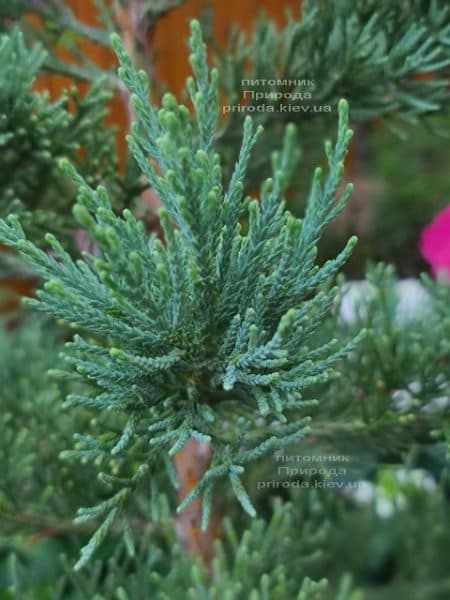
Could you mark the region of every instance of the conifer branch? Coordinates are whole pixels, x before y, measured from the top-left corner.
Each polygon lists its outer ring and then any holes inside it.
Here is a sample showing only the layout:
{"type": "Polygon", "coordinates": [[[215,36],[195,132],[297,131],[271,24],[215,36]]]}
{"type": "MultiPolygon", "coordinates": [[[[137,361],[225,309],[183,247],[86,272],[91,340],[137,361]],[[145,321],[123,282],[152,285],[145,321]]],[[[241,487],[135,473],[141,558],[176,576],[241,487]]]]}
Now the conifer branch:
{"type": "Polygon", "coordinates": [[[95,243],[100,256],[85,253],[83,260],[74,260],[53,235],[45,236],[53,254],[48,254],[28,239],[15,215],[0,223],[0,241],[15,248],[46,282],[30,303],[79,331],[65,351],[68,372],[77,376],[87,392],[70,396],[70,402],[96,408],[107,431],[113,414],[123,415],[124,429],[100,441],[83,435],[71,456],[94,461],[132,451],[135,444],[146,445],[130,478],[110,480],[117,491],[99,506],[81,510],[79,519],[104,518],[104,522],[83,551],[78,567],[87,563],[139,483],[149,476],[148,465],[164,456],[177,453],[189,439],[210,440],[213,460],[201,480],[179,505],[180,511],[201,494],[206,494],[204,526],[213,487],[221,479],[228,479],[235,495],[248,514],[256,514],[241,479],[246,464],[297,441],[307,433],[309,404],[302,399],[303,390],[332,378],[334,363],[358,344],[358,337],[339,349],[328,341],[318,347],[312,335],[333,305],[337,289],[328,285],[350,254],[356,241],[353,237],[338,257],[322,266],[315,264],[316,247],[323,229],[347,201],[351,188],[335,199],[343,177],[343,163],[350,139],[347,101],[341,100],[336,144],[326,143],[329,173],[315,172],[304,220],[295,219],[284,207],[283,194],[296,157],[293,129],[288,127],[282,151],[273,157],[273,176],[262,185],[260,200],[243,198],[243,184],[248,156],[258,133],[247,119],[239,158],[229,184],[222,180],[220,158],[215,148],[218,116],[217,73],[209,68],[198,22],[192,22],[190,44],[194,77],[187,82],[196,116],[191,120],[188,109],[167,93],[159,110],[148,103],[149,84],[145,73],[135,70],[116,35],[112,40],[120,61],[120,76],[130,90],[136,118],[129,141],[133,154],[163,204],[161,219],[165,243],[145,232],[142,224],[126,209],[120,217],[113,212],[106,187],[92,188],[67,160],[61,164],[79,190],[73,216],[95,243]]]}

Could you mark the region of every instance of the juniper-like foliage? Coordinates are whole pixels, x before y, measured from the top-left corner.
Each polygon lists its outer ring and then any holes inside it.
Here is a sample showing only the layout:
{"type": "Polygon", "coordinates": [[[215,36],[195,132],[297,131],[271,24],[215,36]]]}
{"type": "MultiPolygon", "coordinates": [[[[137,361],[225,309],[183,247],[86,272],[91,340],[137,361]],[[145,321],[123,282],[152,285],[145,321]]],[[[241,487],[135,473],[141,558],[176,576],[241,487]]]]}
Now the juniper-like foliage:
{"type": "MultiPolygon", "coordinates": [[[[337,398],[357,398],[358,402],[354,404],[355,418],[373,429],[374,438],[384,434],[385,438],[384,451],[405,451],[415,445],[428,449],[433,443],[428,436],[433,430],[438,443],[434,451],[444,459],[442,442],[446,440],[442,430],[448,417],[449,375],[450,335],[449,286],[444,282],[434,281],[424,278],[424,285],[416,284],[415,289],[400,296],[399,282],[392,267],[379,264],[368,270],[366,285],[361,297],[354,303],[354,315],[351,322],[339,322],[333,326],[338,336],[341,331],[344,338],[364,327],[369,331],[356,353],[348,356],[341,366],[344,375],[338,385],[341,389],[335,390],[337,398]],[[414,306],[414,293],[417,299],[414,306]]],[[[345,410],[342,404],[337,410],[341,412],[345,410]]]]}
{"type": "MultiPolygon", "coordinates": [[[[294,508],[292,503],[277,501],[274,507],[274,513],[271,520],[255,519],[241,536],[229,518],[225,518],[223,539],[216,543],[214,559],[210,576],[193,556],[188,555],[180,548],[172,528],[167,524],[159,533],[155,531],[141,539],[135,557],[128,557],[122,546],[118,546],[109,561],[108,575],[105,579],[101,575],[100,564],[92,564],[85,572],[77,573],[67,564],[65,568],[67,575],[60,582],[61,592],[55,597],[62,598],[72,588],[87,595],[96,593],[99,600],[116,597],[122,600],[132,600],[144,589],[151,589],[154,599],[178,598],[214,600],[219,597],[228,600],[257,600],[270,599],[320,600],[327,595],[327,583],[325,579],[315,581],[305,575],[305,570],[309,573],[315,564],[323,562],[321,546],[326,538],[327,524],[323,522],[316,528],[318,522],[323,513],[294,508]],[[155,536],[160,544],[155,545],[155,536]]],[[[344,577],[337,592],[339,600],[357,600],[359,596],[344,577]]]]}
{"type": "Polygon", "coordinates": [[[225,123],[221,131],[221,153],[234,158],[239,149],[242,121],[245,114],[252,114],[256,122],[264,125],[265,133],[255,150],[250,166],[249,189],[253,189],[261,172],[267,168],[267,147],[273,148],[286,121],[301,125],[302,140],[313,140],[323,136],[333,122],[333,114],[340,98],[345,97],[352,108],[352,119],[356,122],[366,122],[373,119],[383,119],[391,129],[404,136],[408,129],[440,111],[448,112],[450,104],[448,85],[450,58],[450,8],[446,0],[334,0],[302,0],[300,11],[302,16],[290,15],[282,28],[262,14],[257,21],[250,35],[235,26],[225,50],[216,47],[214,54],[220,73],[220,88],[227,100],[223,108],[225,123]]]}
{"type": "Polygon", "coordinates": [[[58,73],[79,80],[93,82],[103,75],[103,71],[82,52],[78,46],[79,41],[88,40],[92,43],[104,47],[109,47],[109,37],[107,27],[111,18],[104,1],[100,0],[94,1],[105,27],[87,24],[82,20],[78,19],[71,7],[68,3],[58,0],[0,0],[0,32],[7,32],[17,25],[24,31],[27,39],[39,40],[47,51],[44,61],[46,71],[58,73]],[[64,47],[65,52],[63,59],[60,53],[55,51],[56,47],[64,47]],[[67,61],[68,55],[72,59],[67,61]]]}
{"type": "Polygon", "coordinates": [[[92,83],[107,75],[112,85],[119,83],[116,77],[112,76],[111,65],[106,69],[100,66],[80,47],[79,43],[87,40],[92,44],[103,49],[110,49],[110,33],[116,29],[117,15],[122,11],[128,11],[133,14],[134,25],[141,43],[145,36],[155,25],[159,19],[184,2],[184,0],[122,0],[112,3],[107,0],[86,0],[85,5],[97,15],[97,23],[87,24],[65,0],[0,0],[0,32],[9,30],[12,26],[17,25],[25,32],[27,38],[40,41],[47,51],[44,66],[46,72],[57,73],[81,81],[92,83]],[[63,57],[60,51],[63,46],[65,52],[63,57]],[[30,19],[31,14],[34,18],[30,19]]]}
{"type": "MultiPolygon", "coordinates": [[[[93,499],[92,486],[86,486],[89,476],[86,471],[72,472],[68,466],[59,460],[60,449],[72,443],[72,436],[81,428],[89,427],[91,416],[88,411],[81,409],[70,413],[61,411],[62,399],[69,389],[64,382],[50,381],[47,375],[48,369],[57,367],[60,360],[58,355],[64,346],[64,331],[35,314],[29,314],[17,328],[10,332],[0,331],[0,379],[2,383],[0,393],[1,428],[0,453],[1,468],[0,483],[0,519],[1,523],[0,542],[3,552],[20,547],[21,532],[23,528],[33,534],[48,530],[62,531],[67,527],[68,517],[81,497],[72,502],[71,493],[87,492],[86,498],[93,499]]],[[[69,529],[74,527],[69,521],[69,529]]]]}
{"type": "Polygon", "coordinates": [[[116,492],[96,507],[79,509],[78,521],[104,518],[104,522],[84,550],[78,566],[85,564],[133,495],[135,489],[148,480],[152,464],[177,453],[190,438],[211,441],[213,457],[208,471],[178,507],[179,512],[202,493],[204,512],[203,527],[207,524],[215,484],[227,477],[238,500],[250,516],[256,513],[240,478],[247,464],[301,439],[308,431],[310,401],[301,396],[311,385],[327,381],[333,374],[333,365],[355,342],[340,347],[332,338],[318,346],[312,335],[332,306],[337,291],[328,284],[350,254],[355,242],[353,238],[336,258],[320,266],[315,263],[317,243],[324,228],[344,206],[352,190],[350,185],[336,202],[350,137],[347,102],[341,100],[336,144],[326,143],[329,174],[316,169],[305,216],[301,221],[285,210],[283,199],[287,178],[295,167],[297,154],[292,126],[286,129],[282,150],[272,156],[273,176],[263,184],[259,199],[244,198],[242,190],[249,154],[261,130],[254,130],[251,118],[245,120],[241,150],[231,180],[224,184],[215,143],[218,115],[217,72],[208,70],[206,52],[198,23],[193,21],[190,42],[193,77],[186,83],[195,112],[194,127],[187,108],[178,104],[172,95],[166,94],[159,110],[148,104],[148,77],[134,69],[117,36],[113,40],[121,64],[119,75],[130,90],[136,119],[128,142],[136,160],[164,206],[159,215],[165,240],[147,236],[142,224],[126,209],[119,218],[112,209],[106,188],[92,189],[66,160],[63,167],[80,189],[73,215],[97,245],[100,256],[87,255],[75,262],[53,235],[46,235],[53,252],[50,256],[27,239],[16,216],[0,223],[0,240],[16,249],[46,280],[33,305],[79,330],[65,352],[68,368],[87,384],[85,392],[69,395],[69,403],[97,409],[107,435],[98,437],[81,436],[75,454],[106,469],[109,458],[136,453],[135,470],[126,477],[106,473],[103,478],[116,492]],[[119,435],[111,428],[112,412],[127,416],[119,435]]]}
{"type": "MultiPolygon", "coordinates": [[[[392,267],[379,264],[368,269],[365,281],[351,284],[341,283],[340,298],[333,315],[326,319],[316,338],[325,340],[334,335],[342,343],[364,329],[368,331],[355,352],[350,352],[337,366],[341,376],[325,387],[316,388],[313,393],[322,399],[320,405],[311,409],[312,424],[310,435],[289,451],[310,459],[310,454],[332,456],[330,464],[323,461],[322,466],[331,469],[337,467],[332,458],[336,453],[346,455],[350,461],[346,467],[346,481],[371,477],[375,468],[385,462],[398,467],[421,468],[425,465],[437,482],[446,478],[448,473],[450,346],[449,286],[446,282],[434,281],[425,278],[423,283],[398,280],[392,267]],[[410,288],[402,287],[409,282],[410,288]]],[[[299,459],[296,468],[307,469],[308,464],[299,459]]],[[[282,472],[291,473],[284,465],[282,472]]]]}
{"type": "Polygon", "coordinates": [[[126,177],[118,175],[118,163],[113,129],[104,127],[103,122],[107,113],[107,103],[111,96],[103,81],[97,81],[82,99],[74,88],[55,102],[51,102],[47,93],[34,92],[32,87],[46,57],[46,52],[39,43],[28,49],[20,30],[14,29],[0,36],[0,66],[2,74],[0,93],[0,215],[4,217],[13,212],[20,214],[25,228],[35,241],[41,241],[46,231],[58,232],[65,242],[72,236],[75,225],[71,210],[75,197],[75,191],[71,182],[57,167],[58,160],[64,157],[69,158],[92,186],[102,182],[109,185],[115,206],[127,206],[141,189],[137,180],[133,183],[126,177]],[[74,111],[69,113],[69,103],[73,105],[74,111]]]}
{"type": "Polygon", "coordinates": [[[396,1],[359,0],[315,1],[303,0],[300,19],[290,15],[285,27],[280,30],[270,20],[263,16],[258,20],[250,39],[236,28],[229,41],[227,52],[216,52],[222,74],[221,85],[231,103],[243,101],[243,90],[254,90],[244,98],[247,105],[291,103],[304,106],[304,110],[276,114],[266,110],[257,116],[263,121],[279,119],[309,119],[323,113],[326,105],[334,107],[343,95],[352,104],[352,115],[355,121],[390,116],[405,122],[416,123],[415,118],[448,108],[449,96],[446,84],[450,62],[450,8],[445,0],[428,1],[418,0],[396,1]],[[306,91],[311,92],[311,98],[303,96],[306,91]],[[429,79],[424,74],[432,74],[429,79]]]}

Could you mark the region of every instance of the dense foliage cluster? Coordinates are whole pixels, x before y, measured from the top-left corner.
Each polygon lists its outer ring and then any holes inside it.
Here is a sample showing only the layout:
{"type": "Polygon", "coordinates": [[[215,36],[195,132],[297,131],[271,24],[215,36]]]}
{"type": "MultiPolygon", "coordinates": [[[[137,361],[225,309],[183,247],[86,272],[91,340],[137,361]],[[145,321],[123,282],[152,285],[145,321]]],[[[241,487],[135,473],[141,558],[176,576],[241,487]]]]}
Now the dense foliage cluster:
{"type": "MultiPolygon", "coordinates": [[[[107,46],[115,14],[103,1],[97,2],[104,26],[85,26],[61,1],[0,3],[0,243],[10,247],[0,260],[21,283],[37,282],[29,312],[20,313],[0,335],[0,600],[112,600],[199,598],[206,600],[328,600],[443,599],[448,597],[450,410],[450,287],[445,278],[400,280],[389,264],[370,265],[360,283],[338,276],[356,244],[354,237],[322,262],[324,230],[344,209],[353,187],[344,183],[344,164],[350,140],[347,97],[355,122],[385,116],[390,125],[408,124],[448,108],[449,8],[442,0],[303,2],[301,19],[290,17],[282,30],[261,16],[250,40],[237,31],[225,53],[214,47],[209,58],[197,21],[191,24],[191,69],[183,104],[168,92],[158,105],[148,75],[135,67],[117,35],[111,38],[120,63],[119,74],[92,84],[84,97],[70,91],[54,102],[33,87],[44,67],[93,82],[100,72],[85,60],[71,66],[60,61],[51,44],[68,38],[74,57],[79,36],[107,46]],[[128,140],[132,156],[126,175],[119,174],[112,130],[104,125],[110,85],[129,91],[134,122],[128,140]],[[279,97],[246,95],[254,111],[227,110],[240,102],[244,82],[279,80],[314,81],[308,97],[304,87],[263,86],[254,92],[303,94],[301,112],[257,111],[257,106],[279,104],[279,97]],[[201,504],[203,530],[212,521],[217,530],[210,564],[187,552],[177,529],[183,514],[201,504]],[[211,462],[182,497],[177,460],[193,441],[210,447],[211,462]],[[150,233],[130,203],[147,187],[161,200],[158,232],[150,233]],[[337,123],[335,141],[326,140],[323,164],[306,183],[297,137],[302,138],[308,166],[337,123]],[[26,9],[45,18],[41,33],[23,19],[25,37],[14,25],[26,9]],[[82,232],[83,248],[74,245],[74,232],[82,232]],[[302,207],[302,219],[286,209],[302,207]],[[314,111],[315,105],[330,106],[330,111],[314,111]]],[[[403,223],[408,186],[400,181],[378,213],[385,233],[403,223]]],[[[146,24],[181,2],[166,0],[157,3],[122,1],[113,7],[136,10],[146,24]]],[[[417,207],[404,217],[414,222],[417,207]]],[[[392,235],[382,247],[394,247],[392,235]]]]}
{"type": "MultiPolygon", "coordinates": [[[[249,189],[258,183],[261,171],[268,168],[268,148],[274,148],[285,122],[294,122],[301,125],[302,140],[309,141],[324,136],[333,122],[333,115],[340,97],[346,97],[352,109],[352,119],[356,122],[366,122],[371,119],[384,119],[390,128],[400,132],[424,118],[449,109],[448,84],[450,57],[450,8],[445,0],[425,3],[421,0],[394,1],[388,0],[352,1],[304,0],[301,4],[301,17],[290,15],[286,25],[280,29],[268,18],[261,16],[250,35],[235,27],[225,51],[217,48],[214,56],[221,73],[220,85],[226,99],[223,108],[225,124],[221,132],[221,152],[227,157],[234,157],[238,151],[243,117],[247,114],[254,116],[256,123],[264,124],[265,132],[250,164],[249,189]]],[[[304,171],[295,181],[303,192],[304,171]]],[[[308,153],[315,150],[307,144],[308,153]]]]}
{"type": "Polygon", "coordinates": [[[21,214],[23,221],[35,239],[42,240],[46,231],[58,231],[67,243],[73,233],[74,223],[71,212],[76,193],[71,183],[58,167],[58,160],[64,157],[70,158],[90,184],[109,183],[116,207],[124,206],[130,203],[141,187],[136,180],[132,183],[125,177],[119,175],[113,129],[103,127],[110,95],[102,79],[93,85],[82,99],[75,88],[55,102],[50,102],[48,93],[34,91],[32,87],[46,54],[39,44],[28,50],[20,30],[15,29],[0,37],[0,63],[2,67],[2,84],[0,92],[0,168],[1,172],[0,215],[5,217],[12,212],[21,214]],[[73,105],[73,110],[69,112],[69,104],[73,105]]]}
{"type": "Polygon", "coordinates": [[[138,484],[148,475],[149,464],[167,454],[175,455],[190,438],[212,442],[213,459],[205,475],[180,506],[180,511],[201,492],[204,499],[204,525],[208,519],[214,485],[219,478],[228,477],[239,501],[249,514],[256,513],[239,479],[247,463],[296,441],[306,433],[308,403],[301,398],[303,390],[332,376],[332,366],[345,352],[332,340],[318,346],[310,338],[332,305],[337,290],[325,286],[345,261],[355,243],[352,239],[339,256],[321,267],[315,265],[316,245],[324,226],[345,206],[351,187],[337,203],[335,197],[343,175],[343,162],[350,137],[346,102],[341,101],[337,144],[326,143],[330,172],[324,182],[321,169],[316,169],[307,211],[302,222],[283,209],[284,180],[296,163],[292,128],[287,129],[283,151],[273,157],[273,178],[264,183],[259,202],[243,196],[243,180],[250,151],[259,133],[253,131],[251,119],[246,120],[240,156],[228,187],[224,190],[218,154],[213,150],[218,110],[216,71],[209,73],[198,23],[192,24],[191,61],[195,77],[187,84],[197,116],[197,130],[193,130],[186,108],[167,95],[159,112],[147,104],[148,90],[145,74],[136,72],[115,38],[121,64],[120,75],[130,89],[137,120],[129,143],[136,160],[162,202],[161,222],[165,245],[155,236],[147,237],[142,224],[127,209],[121,218],[113,213],[105,187],[92,188],[68,164],[66,168],[80,188],[73,215],[95,243],[101,256],[87,255],[83,261],[74,261],[52,234],[45,237],[56,255],[50,256],[27,240],[16,217],[0,224],[0,240],[18,250],[47,282],[34,304],[82,331],[71,344],[67,362],[92,387],[83,394],[70,394],[71,404],[98,408],[103,419],[113,411],[128,415],[123,431],[106,442],[84,436],[79,454],[100,462],[105,455],[120,455],[136,442],[149,446],[142,463],[130,479],[116,478],[118,492],[97,507],[82,510],[78,519],[107,518],[83,556],[88,559],[138,484]],[[243,216],[247,216],[246,232],[241,232],[243,216]]]}

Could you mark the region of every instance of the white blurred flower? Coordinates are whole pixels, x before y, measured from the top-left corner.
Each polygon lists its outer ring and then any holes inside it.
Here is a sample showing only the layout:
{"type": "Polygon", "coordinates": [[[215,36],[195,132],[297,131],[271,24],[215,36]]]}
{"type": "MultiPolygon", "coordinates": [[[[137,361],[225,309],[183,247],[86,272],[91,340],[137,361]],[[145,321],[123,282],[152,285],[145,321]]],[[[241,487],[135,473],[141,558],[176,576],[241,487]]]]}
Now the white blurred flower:
{"type": "Polygon", "coordinates": [[[413,318],[423,310],[428,307],[430,300],[430,295],[421,283],[416,279],[410,278],[408,279],[399,280],[396,285],[396,289],[398,297],[396,316],[399,322],[403,323],[413,318]]]}
{"type": "Polygon", "coordinates": [[[358,317],[364,318],[367,314],[366,301],[374,296],[376,289],[370,282],[364,280],[362,281],[351,281],[344,284],[342,291],[342,298],[340,306],[340,318],[346,323],[353,324],[357,321],[358,317]]]}
{"type": "Polygon", "coordinates": [[[408,469],[400,468],[393,471],[387,471],[381,474],[379,482],[375,483],[365,480],[359,481],[356,487],[346,490],[346,492],[352,499],[361,504],[373,504],[376,514],[381,518],[389,518],[397,511],[406,507],[407,499],[406,488],[413,487],[427,492],[434,491],[437,487],[436,481],[427,471],[420,469],[408,469]]]}
{"type": "MultiPolygon", "coordinates": [[[[360,281],[350,281],[344,284],[342,290],[342,297],[339,314],[344,323],[353,324],[357,321],[358,317],[364,318],[367,314],[367,309],[366,305],[367,301],[373,298],[376,293],[376,289],[374,285],[364,279],[360,281]]],[[[417,279],[410,278],[397,281],[396,287],[398,299],[396,313],[396,317],[399,323],[404,323],[414,317],[429,306],[430,296],[424,287],[417,279]]]]}
{"type": "Polygon", "coordinates": [[[392,398],[394,405],[397,409],[401,411],[405,411],[409,409],[413,406],[413,397],[409,390],[405,389],[399,389],[401,390],[396,390],[392,392],[392,398]]]}

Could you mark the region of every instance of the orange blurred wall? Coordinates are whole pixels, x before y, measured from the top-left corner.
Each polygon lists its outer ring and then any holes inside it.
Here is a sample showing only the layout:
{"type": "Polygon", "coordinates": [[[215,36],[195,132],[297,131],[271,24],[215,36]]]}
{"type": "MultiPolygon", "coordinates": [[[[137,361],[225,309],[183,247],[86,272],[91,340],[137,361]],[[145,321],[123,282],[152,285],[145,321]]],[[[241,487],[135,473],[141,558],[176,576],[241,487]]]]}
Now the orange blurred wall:
{"type": "MultiPolygon", "coordinates": [[[[189,33],[189,19],[200,16],[202,8],[214,8],[214,34],[218,44],[224,47],[232,24],[236,23],[247,32],[262,9],[276,22],[280,24],[284,23],[286,10],[290,9],[297,16],[300,12],[300,0],[189,0],[181,6],[174,9],[158,22],[152,41],[156,75],[174,94],[179,94],[190,71],[188,63],[187,41],[189,33]]],[[[128,126],[127,113],[120,98],[115,98],[111,105],[111,114],[108,120],[118,126],[118,138],[122,156],[125,154],[124,136],[128,126]]],[[[101,67],[109,67],[115,63],[114,55],[108,50],[88,41],[81,41],[81,48],[91,60],[101,67]]],[[[49,90],[52,98],[58,97],[63,90],[73,83],[68,78],[56,75],[48,75],[39,78],[35,88],[49,90]]],[[[77,18],[88,24],[97,25],[97,13],[92,1],[80,0],[67,0],[77,18]]],[[[63,50],[59,52],[61,58],[68,59],[63,50]]],[[[77,84],[82,91],[86,85],[77,84]]]]}
{"type": "Polygon", "coordinates": [[[189,33],[189,20],[200,16],[202,7],[207,8],[212,7],[214,11],[214,38],[221,47],[225,47],[232,25],[238,23],[241,29],[248,32],[252,30],[252,25],[262,10],[276,22],[281,25],[285,20],[285,12],[289,9],[296,15],[300,14],[300,0],[189,0],[184,4],[161,19],[157,27],[154,42],[154,49],[156,56],[156,72],[161,81],[166,82],[168,88],[175,93],[179,93],[183,86],[186,78],[190,73],[188,61],[187,44],[189,33]]]}

